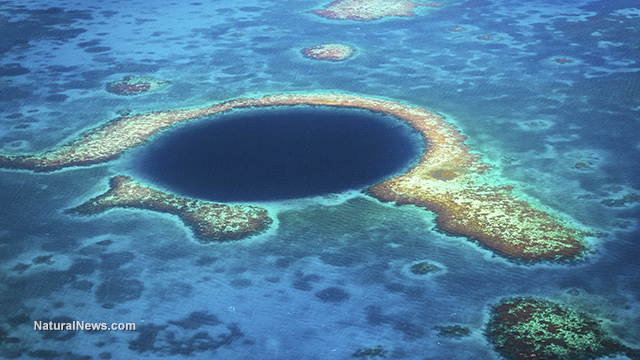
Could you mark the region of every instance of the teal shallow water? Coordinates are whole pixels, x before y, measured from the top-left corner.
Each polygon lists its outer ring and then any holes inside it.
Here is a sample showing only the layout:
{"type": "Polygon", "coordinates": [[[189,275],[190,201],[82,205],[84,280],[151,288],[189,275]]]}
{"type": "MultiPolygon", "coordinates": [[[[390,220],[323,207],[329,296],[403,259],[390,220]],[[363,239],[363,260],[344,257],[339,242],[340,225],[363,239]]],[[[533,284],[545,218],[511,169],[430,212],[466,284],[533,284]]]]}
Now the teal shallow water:
{"type": "Polygon", "coordinates": [[[640,12],[631,1],[580,1],[565,5],[541,3],[523,5],[514,1],[453,1],[438,9],[424,9],[417,17],[366,23],[328,21],[306,12],[324,4],[313,1],[284,2],[120,3],[81,5],[35,1],[27,5],[9,1],[1,11],[4,20],[17,22],[0,30],[17,41],[2,45],[0,139],[3,154],[40,152],[116,116],[116,110],[147,111],[197,106],[235,97],[277,92],[338,91],[388,98],[425,107],[442,114],[469,136],[467,143],[523,192],[580,223],[602,232],[586,259],[575,265],[550,264],[524,265],[500,257],[465,239],[438,232],[432,213],[412,207],[396,207],[353,193],[282,203],[273,232],[239,243],[201,247],[177,219],[167,215],[119,209],[94,217],[69,217],[61,212],[105,191],[110,176],[131,171],[133,151],[115,161],[99,166],[46,174],[0,171],[1,304],[0,335],[15,339],[1,347],[0,354],[8,358],[70,358],[71,354],[96,358],[174,357],[181,358],[345,359],[363,347],[383,346],[391,359],[500,359],[483,335],[489,306],[505,296],[540,296],[577,306],[601,317],[613,334],[630,345],[640,347],[640,299],[637,202],[614,208],[601,202],[638,192],[638,114],[637,39],[631,36],[640,26],[640,12]],[[85,321],[136,322],[140,328],[135,333],[111,332],[52,337],[33,331],[33,321],[64,317],[85,321]],[[106,83],[133,74],[170,79],[171,85],[160,92],[137,97],[119,97],[105,92],[106,83]],[[356,48],[356,55],[344,63],[326,63],[303,58],[302,48],[325,42],[344,42],[356,48]],[[426,259],[442,265],[443,273],[421,279],[406,275],[407,264],[426,259]],[[457,340],[440,337],[434,327],[454,324],[470,327],[471,336],[457,340]],[[465,27],[465,31],[451,32],[453,26],[465,27]]]}

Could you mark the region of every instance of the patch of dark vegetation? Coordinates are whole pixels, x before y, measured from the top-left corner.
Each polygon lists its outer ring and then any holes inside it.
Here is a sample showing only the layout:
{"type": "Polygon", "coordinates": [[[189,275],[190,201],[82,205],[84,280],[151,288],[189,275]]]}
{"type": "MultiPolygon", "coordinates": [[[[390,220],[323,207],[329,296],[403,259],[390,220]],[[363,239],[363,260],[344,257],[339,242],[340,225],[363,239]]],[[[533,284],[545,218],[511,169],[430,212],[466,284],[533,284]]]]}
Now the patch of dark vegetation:
{"type": "Polygon", "coordinates": [[[12,327],[18,326],[20,325],[29,324],[31,321],[30,317],[26,314],[19,314],[21,315],[17,315],[10,318],[9,319],[7,323],[12,327]]]}
{"type": "Polygon", "coordinates": [[[628,204],[633,203],[640,201],[640,194],[638,193],[629,193],[620,198],[612,198],[603,200],[602,202],[605,206],[612,207],[622,207],[628,204]]]}
{"type": "Polygon", "coordinates": [[[286,268],[296,261],[294,258],[290,257],[282,257],[277,259],[274,265],[278,268],[286,268]]]}
{"type": "Polygon", "coordinates": [[[55,263],[51,260],[53,257],[53,255],[44,255],[36,257],[31,261],[35,264],[45,264],[49,265],[55,263]]]}
{"type": "Polygon", "coordinates": [[[418,275],[426,275],[432,272],[440,270],[441,269],[437,266],[431,263],[425,261],[414,264],[410,268],[411,273],[418,275]]]}
{"type": "Polygon", "coordinates": [[[316,274],[305,275],[299,272],[297,275],[298,278],[292,283],[292,287],[298,290],[305,291],[310,291],[314,288],[312,283],[317,282],[323,278],[316,274]]]}
{"type": "Polygon", "coordinates": [[[263,10],[263,8],[257,7],[242,7],[238,10],[245,12],[257,12],[263,10]]]}
{"type": "Polygon", "coordinates": [[[86,280],[81,280],[74,282],[71,286],[75,289],[77,289],[83,291],[89,291],[93,288],[94,284],[93,282],[86,280]]]}
{"type": "Polygon", "coordinates": [[[20,342],[20,340],[16,337],[3,337],[1,334],[0,337],[0,345],[3,344],[16,344],[20,342]]]}
{"type": "Polygon", "coordinates": [[[96,62],[97,63],[101,63],[113,65],[116,63],[116,58],[110,55],[110,53],[101,53],[92,57],[92,61],[96,62]]]}
{"type": "Polygon", "coordinates": [[[370,305],[365,308],[366,314],[366,319],[368,324],[376,326],[386,324],[391,322],[392,318],[389,316],[384,315],[382,311],[382,307],[377,305],[370,305]]]}
{"type": "Polygon", "coordinates": [[[634,224],[631,221],[621,219],[615,220],[612,224],[612,226],[621,229],[625,229],[629,228],[629,227],[634,224]]]}
{"type": "Polygon", "coordinates": [[[78,47],[85,48],[95,46],[101,43],[103,41],[100,39],[96,39],[88,41],[78,43],[77,45],[78,47]]]}
{"type": "Polygon", "coordinates": [[[9,86],[0,87],[0,101],[10,101],[15,100],[24,99],[32,95],[32,92],[25,89],[25,87],[9,86]]]}
{"type": "Polygon", "coordinates": [[[256,37],[251,38],[252,42],[258,43],[262,43],[267,42],[273,40],[273,38],[268,36],[256,36],[256,37]]]}
{"type": "MultiPolygon", "coordinates": [[[[55,331],[39,331],[43,338],[44,339],[48,339],[58,341],[66,341],[76,336],[77,331],[66,330],[62,330],[58,331],[54,330],[55,331]]],[[[64,324],[63,329],[67,323],[68,324],[72,324],[74,320],[67,316],[60,316],[48,320],[55,324],[64,324]]]]}
{"type": "Polygon", "coordinates": [[[230,282],[230,286],[234,288],[239,289],[250,287],[252,284],[251,280],[247,279],[235,279],[230,282]]]}
{"type": "Polygon", "coordinates": [[[20,273],[21,273],[28,269],[31,265],[32,264],[28,264],[20,263],[16,265],[10,270],[20,273]]]}
{"type": "Polygon", "coordinates": [[[219,259],[216,257],[206,255],[201,257],[196,261],[196,265],[199,266],[206,266],[210,265],[214,263],[219,259]]]}
{"type": "Polygon", "coordinates": [[[115,270],[128,263],[129,263],[135,259],[135,255],[130,252],[114,252],[110,253],[102,254],[101,258],[100,269],[104,271],[111,271],[115,270]]]}
{"type": "Polygon", "coordinates": [[[621,185],[613,184],[611,185],[609,185],[604,188],[605,190],[613,193],[617,193],[623,190],[623,188],[621,185]]]}
{"type": "Polygon", "coordinates": [[[118,12],[117,11],[109,10],[105,10],[100,12],[101,15],[108,18],[118,14],[118,12]]]}
{"type": "Polygon", "coordinates": [[[313,285],[308,282],[304,281],[301,279],[297,279],[292,283],[292,287],[298,290],[305,291],[309,291],[313,290],[313,285]]]}
{"type": "Polygon", "coordinates": [[[465,337],[470,336],[471,330],[467,327],[459,325],[451,325],[447,326],[436,326],[434,329],[438,331],[438,336],[456,339],[459,339],[465,337]]]}
{"type": "Polygon", "coordinates": [[[322,252],[320,255],[321,260],[328,265],[346,267],[352,266],[357,263],[364,260],[355,253],[351,252],[341,252],[322,252]]]}
{"type": "Polygon", "coordinates": [[[114,276],[108,278],[99,285],[95,294],[98,301],[108,308],[113,308],[114,304],[118,303],[122,303],[140,298],[144,289],[143,283],[139,280],[122,278],[114,276]]]}
{"type": "Polygon", "coordinates": [[[403,332],[405,336],[408,340],[415,340],[423,338],[426,336],[426,332],[425,327],[414,323],[410,321],[405,321],[399,320],[394,323],[393,329],[403,332]]]}
{"type": "Polygon", "coordinates": [[[174,321],[168,321],[168,323],[178,326],[186,330],[195,330],[200,328],[203,326],[216,326],[222,323],[217,316],[208,313],[203,311],[196,311],[198,312],[193,312],[187,317],[180,320],[174,321]]]}
{"type": "Polygon", "coordinates": [[[62,94],[55,94],[47,96],[43,99],[48,102],[54,102],[58,103],[66,101],[69,97],[68,95],[62,94]]]}
{"type": "Polygon", "coordinates": [[[9,277],[4,280],[5,286],[11,288],[14,301],[16,302],[23,298],[30,298],[47,297],[55,292],[63,289],[66,285],[76,281],[76,276],[66,271],[43,271],[41,270],[18,277],[9,277]]]}
{"type": "Polygon", "coordinates": [[[68,271],[73,274],[78,275],[87,275],[92,274],[96,270],[98,266],[97,261],[87,258],[81,258],[79,259],[75,259],[68,271]]]}
{"type": "Polygon", "coordinates": [[[175,321],[169,321],[162,325],[149,324],[141,326],[137,329],[138,337],[129,343],[129,349],[141,353],[149,352],[157,356],[164,356],[175,355],[192,356],[198,353],[213,351],[221,347],[230,345],[234,342],[245,337],[236,324],[229,324],[225,328],[215,315],[204,312],[193,312],[187,318],[175,321]]]}
{"type": "Polygon", "coordinates": [[[94,47],[86,48],[84,51],[87,53],[99,53],[106,52],[111,50],[111,48],[106,46],[96,46],[94,47]]]}
{"type": "Polygon", "coordinates": [[[64,302],[60,301],[59,301],[52,303],[52,308],[56,309],[60,309],[64,307],[65,306],[64,302]]]}
{"type": "Polygon", "coordinates": [[[354,354],[353,352],[352,357],[359,358],[371,359],[374,358],[385,358],[387,353],[387,351],[380,345],[376,346],[378,347],[372,348],[364,348],[358,349],[354,354]]]}
{"type": "Polygon", "coordinates": [[[219,9],[216,9],[216,12],[221,15],[231,14],[235,12],[235,10],[231,8],[223,8],[219,9]]]}
{"type": "Polygon", "coordinates": [[[0,66],[0,77],[3,76],[7,77],[18,76],[26,74],[30,72],[31,71],[27,68],[23,67],[18,63],[11,63],[4,65],[0,66]]]}
{"type": "Polygon", "coordinates": [[[57,74],[73,72],[77,69],[77,66],[66,66],[56,65],[52,65],[45,68],[51,73],[57,73],[57,74]]]}
{"type": "Polygon", "coordinates": [[[87,31],[83,28],[73,27],[77,22],[84,20],[92,20],[91,11],[85,10],[67,10],[57,7],[51,7],[47,9],[32,9],[17,6],[11,7],[8,6],[3,9],[4,15],[0,16],[0,33],[2,33],[4,39],[11,39],[7,41],[0,42],[0,55],[18,48],[24,48],[29,47],[34,43],[43,40],[50,40],[62,44],[87,31]]]}
{"type": "Polygon", "coordinates": [[[350,296],[347,292],[340,288],[336,287],[329,287],[316,293],[315,296],[325,303],[339,303],[348,300],[350,296]]]}
{"type": "Polygon", "coordinates": [[[33,358],[40,359],[55,359],[59,358],[63,355],[62,354],[58,352],[53,350],[37,349],[36,350],[32,350],[27,353],[28,356],[33,358]]]}

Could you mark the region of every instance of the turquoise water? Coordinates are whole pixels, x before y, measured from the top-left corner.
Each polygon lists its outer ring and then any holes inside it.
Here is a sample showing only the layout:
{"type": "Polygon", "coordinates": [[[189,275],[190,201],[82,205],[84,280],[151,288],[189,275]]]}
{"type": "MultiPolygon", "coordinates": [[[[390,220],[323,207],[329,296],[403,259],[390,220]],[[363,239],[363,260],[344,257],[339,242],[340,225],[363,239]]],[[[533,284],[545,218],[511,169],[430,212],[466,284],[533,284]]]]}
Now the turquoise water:
{"type": "Polygon", "coordinates": [[[413,18],[389,18],[373,22],[329,21],[307,12],[327,4],[321,1],[73,2],[5,1],[0,8],[0,80],[0,152],[20,154],[41,152],[113,118],[123,109],[139,112],[200,106],[236,97],[285,92],[337,92],[391,99],[437,111],[469,137],[467,143],[520,191],[571,220],[602,233],[591,244],[592,252],[576,264],[521,264],[497,255],[466,239],[439,232],[432,213],[414,207],[383,204],[355,190],[270,205],[277,221],[269,232],[235,244],[201,246],[175,217],[136,210],[115,210],[92,217],[72,217],[62,211],[105,191],[110,176],[135,173],[135,151],[102,165],[43,174],[4,170],[0,171],[0,275],[0,332],[2,357],[59,359],[90,358],[348,359],[361,348],[384,347],[388,359],[501,359],[483,335],[490,306],[506,296],[538,296],[575,306],[599,317],[615,338],[640,348],[640,252],[638,245],[638,201],[609,207],[605,201],[639,193],[640,78],[637,52],[640,9],[636,1],[547,1],[524,4],[518,1],[449,1],[440,8],[421,8],[413,18]],[[137,332],[47,333],[33,330],[33,321],[69,321],[137,323],[137,332]],[[125,98],[106,92],[106,84],[128,75],[152,76],[172,81],[160,92],[125,98]],[[357,49],[353,58],[333,64],[304,58],[301,49],[324,42],[342,42],[357,49]],[[426,277],[413,276],[406,268],[420,259],[436,263],[442,270],[426,277]],[[437,326],[460,325],[470,328],[470,336],[456,339],[439,336],[437,326]]]}

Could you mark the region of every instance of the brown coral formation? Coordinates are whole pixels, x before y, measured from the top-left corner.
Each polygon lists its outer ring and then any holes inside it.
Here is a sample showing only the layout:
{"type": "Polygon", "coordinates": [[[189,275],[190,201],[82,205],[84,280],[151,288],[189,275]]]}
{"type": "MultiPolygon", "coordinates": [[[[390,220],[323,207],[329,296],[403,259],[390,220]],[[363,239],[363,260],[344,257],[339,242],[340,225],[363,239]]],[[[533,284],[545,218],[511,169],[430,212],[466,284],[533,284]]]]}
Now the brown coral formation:
{"type": "Polygon", "coordinates": [[[319,60],[334,61],[334,62],[346,60],[352,56],[354,52],[353,48],[347,45],[335,43],[326,43],[302,49],[303,53],[306,57],[313,59],[319,60]]]}
{"type": "Polygon", "coordinates": [[[370,187],[369,193],[382,201],[416,205],[433,211],[438,215],[437,223],[443,230],[476,240],[500,254],[528,260],[572,258],[582,254],[586,248],[581,241],[587,234],[561,221],[547,212],[519,198],[510,187],[489,175],[490,167],[486,164],[464,144],[465,136],[440,116],[423,108],[405,105],[400,103],[350,95],[326,94],[289,94],[232,100],[200,108],[156,112],[120,117],[82,135],[79,139],[38,156],[0,156],[0,167],[29,169],[36,171],[50,171],[72,166],[102,163],[114,158],[127,149],[144,143],[151,135],[177,123],[241,108],[280,106],[313,105],[363,109],[391,115],[408,123],[424,137],[427,147],[418,164],[405,173],[370,187]]]}
{"type": "Polygon", "coordinates": [[[381,18],[393,16],[400,17],[410,17],[415,16],[414,8],[422,6],[433,7],[440,7],[442,4],[432,3],[419,3],[408,0],[337,0],[323,7],[326,9],[321,9],[311,10],[312,13],[330,19],[365,21],[377,20],[381,18]]]}
{"type": "Polygon", "coordinates": [[[133,95],[138,95],[144,93],[156,91],[170,83],[170,81],[149,77],[126,76],[121,80],[108,83],[106,88],[108,92],[120,95],[130,96],[133,95]]]}
{"type": "Polygon", "coordinates": [[[640,352],[621,343],[609,335],[601,325],[598,320],[585,313],[580,312],[568,306],[540,298],[518,297],[503,300],[493,307],[491,317],[486,334],[495,347],[505,358],[514,360],[529,359],[561,360],[566,359],[584,360],[599,358],[607,356],[611,357],[615,354],[625,354],[631,359],[640,359],[640,352]]]}
{"type": "Polygon", "coordinates": [[[116,176],[110,180],[110,188],[107,192],[92,199],[75,208],[67,210],[67,212],[86,215],[100,213],[113,208],[133,208],[150,210],[177,215],[181,220],[193,230],[200,241],[206,243],[241,239],[266,229],[272,222],[265,209],[255,206],[229,205],[184,198],[163,192],[143,185],[126,176],[116,176]]]}

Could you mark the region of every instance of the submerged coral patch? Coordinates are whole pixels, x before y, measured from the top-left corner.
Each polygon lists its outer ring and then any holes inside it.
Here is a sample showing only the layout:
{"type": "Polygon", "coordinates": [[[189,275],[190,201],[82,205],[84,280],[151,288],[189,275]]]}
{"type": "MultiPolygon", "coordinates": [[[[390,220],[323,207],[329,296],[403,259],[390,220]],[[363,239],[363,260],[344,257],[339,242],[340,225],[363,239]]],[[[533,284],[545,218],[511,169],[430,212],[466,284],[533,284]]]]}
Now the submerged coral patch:
{"type": "Polygon", "coordinates": [[[430,7],[439,7],[442,5],[435,3],[419,3],[408,0],[336,0],[329,4],[324,6],[324,9],[311,10],[311,13],[330,19],[368,21],[394,16],[399,17],[410,17],[415,16],[414,8],[423,6],[430,7]]]}
{"type": "Polygon", "coordinates": [[[608,198],[601,201],[602,204],[609,207],[623,207],[629,204],[634,204],[632,203],[640,202],[640,193],[629,193],[619,198],[608,198]]]}
{"type": "Polygon", "coordinates": [[[472,330],[468,328],[461,325],[449,325],[447,326],[436,326],[435,328],[438,332],[438,336],[443,337],[455,339],[459,339],[470,336],[472,330]]]}
{"type": "Polygon", "coordinates": [[[426,275],[430,273],[435,271],[439,271],[441,269],[438,266],[426,261],[424,261],[412,265],[409,269],[413,274],[418,275],[426,275]]]}
{"type": "Polygon", "coordinates": [[[440,263],[430,260],[425,259],[423,260],[417,260],[403,265],[400,270],[401,274],[409,278],[417,280],[423,281],[444,275],[448,273],[447,267],[440,263]]]}
{"type": "Polygon", "coordinates": [[[640,352],[636,349],[629,348],[610,336],[595,318],[567,306],[543,299],[522,297],[503,300],[493,307],[491,318],[487,327],[487,335],[489,339],[495,346],[496,350],[509,359],[528,359],[532,358],[550,360],[570,359],[575,360],[590,359],[617,354],[624,354],[633,359],[640,359],[640,352]]]}
{"type": "Polygon", "coordinates": [[[343,61],[351,57],[354,53],[354,49],[347,45],[335,43],[326,43],[302,49],[303,53],[306,57],[313,59],[319,60],[334,61],[343,61]]]}
{"type": "Polygon", "coordinates": [[[352,357],[357,358],[369,359],[380,358],[386,358],[387,352],[381,345],[376,346],[378,347],[372,348],[366,348],[366,347],[358,349],[355,353],[352,354],[352,357]]]}
{"type": "Polygon", "coordinates": [[[18,63],[11,63],[4,65],[0,66],[0,77],[10,77],[23,75],[28,73],[31,71],[27,68],[23,67],[18,63]]]}
{"type": "Polygon", "coordinates": [[[141,94],[144,93],[156,91],[170,83],[170,81],[149,77],[126,76],[121,80],[108,83],[106,89],[108,92],[120,95],[124,95],[128,96],[141,94]]]}
{"type": "Polygon", "coordinates": [[[215,351],[220,348],[231,346],[246,336],[235,323],[225,323],[219,320],[217,316],[203,311],[192,312],[187,318],[166,321],[157,325],[153,323],[142,324],[136,330],[137,337],[129,342],[129,349],[141,354],[141,357],[150,357],[162,358],[172,356],[193,357],[201,353],[206,353],[208,358],[215,357],[215,351]]]}
{"type": "Polygon", "coordinates": [[[315,294],[317,298],[319,298],[322,302],[329,303],[338,303],[343,302],[349,299],[351,295],[344,290],[338,287],[332,287],[334,286],[323,289],[315,294]]]}

